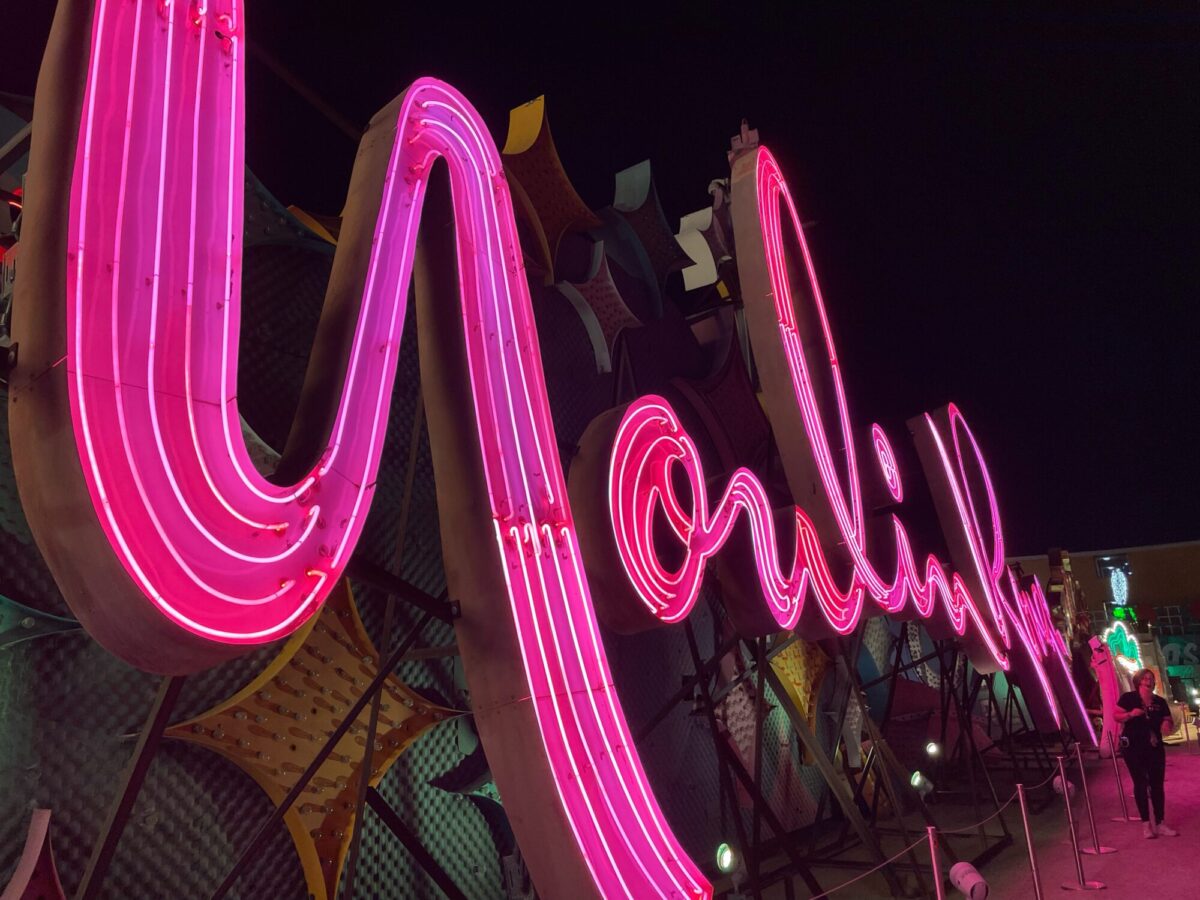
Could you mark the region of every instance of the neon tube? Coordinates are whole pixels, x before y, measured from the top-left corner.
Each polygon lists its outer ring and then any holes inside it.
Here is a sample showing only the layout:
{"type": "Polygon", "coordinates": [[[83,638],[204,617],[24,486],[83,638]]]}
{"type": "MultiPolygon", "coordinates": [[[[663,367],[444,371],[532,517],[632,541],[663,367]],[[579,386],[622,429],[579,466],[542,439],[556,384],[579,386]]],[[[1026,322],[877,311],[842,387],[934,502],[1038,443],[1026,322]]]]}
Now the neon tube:
{"type": "MultiPolygon", "coordinates": [[[[841,541],[827,540],[852,564],[847,583],[839,584],[813,519],[801,506],[794,507],[795,543],[791,570],[782,571],[772,511],[765,489],[750,470],[736,469],[715,507],[710,506],[707,480],[696,447],[665,399],[643,396],[628,407],[613,440],[608,486],[608,503],[620,562],[647,612],[665,623],[683,619],[697,602],[706,561],[721,550],[740,516],[748,520],[761,593],[778,628],[797,628],[807,599],[815,601],[823,627],[809,635],[848,634],[858,626],[869,598],[885,614],[901,614],[910,600],[916,615],[943,620],[954,633],[980,648],[973,656],[978,666],[1009,671],[1015,655],[1027,689],[1037,685],[1058,726],[1062,722],[1056,698],[1069,705],[1073,724],[1087,723],[1077,692],[1054,688],[1066,666],[1066,646],[1050,622],[1043,596],[1021,591],[1004,561],[1004,540],[996,496],[982,452],[957,406],[949,406],[949,436],[944,438],[930,416],[924,416],[955,511],[953,528],[968,551],[969,574],[981,593],[982,603],[972,594],[965,578],[931,555],[919,567],[901,519],[891,516],[897,569],[889,579],[877,571],[867,554],[860,476],[838,358],[823,300],[795,207],[776,161],[764,147],[740,164],[752,167],[752,180],[740,183],[754,191],[757,234],[764,256],[744,252],[738,263],[746,285],[754,267],[763,266],[762,291],[743,294],[748,316],[770,317],[785,366],[760,365],[765,388],[793,397],[841,541]],[[823,350],[837,411],[844,480],[817,400],[788,272],[783,233],[785,210],[797,238],[808,283],[806,292],[816,310],[823,350]],[[668,536],[655,532],[655,512],[661,512],[683,555],[672,570],[663,565],[655,544],[668,536]],[[670,477],[676,468],[684,474],[692,504],[685,509],[670,477]],[[986,504],[982,518],[970,488],[969,469],[976,471],[986,504]]],[[[903,500],[903,488],[891,443],[880,425],[871,427],[876,458],[894,501],[903,500]]],[[[739,231],[739,246],[751,245],[739,231]]]]}
{"type": "MultiPolygon", "coordinates": [[[[416,81],[401,101],[358,316],[328,442],[310,470],[288,485],[272,484],[254,469],[241,436],[235,389],[240,298],[244,116],[241,14],[236,0],[189,5],[183,16],[171,0],[96,0],[68,223],[67,364],[71,424],[93,510],[122,567],[164,617],[205,640],[254,645],[284,636],[313,614],[341,573],[366,519],[382,449],[428,168],[439,157],[450,170],[468,370],[495,535],[538,731],[564,817],[598,891],[605,896],[711,896],[711,888],[670,832],[642,770],[608,670],[562,477],[512,207],[498,153],[476,111],[452,88],[429,78],[416,81]]],[[[706,561],[720,549],[743,514],[750,523],[760,586],[778,625],[795,626],[810,595],[832,633],[850,633],[871,600],[886,612],[942,615],[957,635],[978,632],[999,668],[1008,667],[1007,649],[1055,651],[1032,600],[1006,596],[998,516],[991,542],[984,542],[966,482],[958,430],[950,436],[958,467],[941,444],[947,476],[963,490],[962,525],[971,535],[987,601],[981,609],[959,575],[931,556],[918,564],[900,520],[893,517],[897,571],[886,579],[868,562],[861,491],[838,362],[808,251],[800,241],[825,340],[842,434],[831,442],[817,407],[786,274],[781,209],[799,221],[775,161],[761,149],[753,158],[764,256],[746,253],[740,264],[766,266],[775,288],[773,304],[793,392],[841,538],[854,563],[848,584],[837,584],[814,520],[797,507],[795,563],[783,572],[767,492],[749,471],[739,470],[710,509],[698,452],[664,400],[647,397],[631,406],[615,446],[608,488],[621,561],[648,612],[668,622],[682,619],[694,603],[706,561]],[[675,571],[660,564],[650,530],[659,507],[686,553],[675,571]],[[673,492],[669,476],[679,466],[692,485],[690,509],[673,492]]],[[[890,488],[900,480],[881,429],[875,451],[890,488]]]]}
{"type": "Polygon", "coordinates": [[[381,456],[428,168],[439,157],[450,167],[469,372],[496,535],[540,736],[565,819],[598,891],[605,896],[710,897],[711,888],[671,834],[641,769],[605,661],[569,510],[538,355],[537,338],[508,190],[498,152],[477,112],[454,89],[430,78],[414,82],[401,104],[344,382],[328,442],[312,469],[287,486],[270,483],[253,467],[241,437],[235,391],[240,300],[244,124],[242,18],[238,2],[97,1],[70,203],[67,362],[71,422],[93,508],[117,558],[151,603],[178,626],[212,641],[251,645],[284,636],[313,614],[341,573],[366,519],[381,456]]]}

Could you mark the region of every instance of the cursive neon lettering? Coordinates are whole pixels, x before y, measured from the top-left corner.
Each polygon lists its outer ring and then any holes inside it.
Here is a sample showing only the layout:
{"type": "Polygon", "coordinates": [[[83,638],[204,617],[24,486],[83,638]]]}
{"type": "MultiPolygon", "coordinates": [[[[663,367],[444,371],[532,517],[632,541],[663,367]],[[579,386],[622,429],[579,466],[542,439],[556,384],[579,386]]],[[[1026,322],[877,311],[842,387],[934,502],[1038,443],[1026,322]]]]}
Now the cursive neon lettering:
{"type": "MultiPolygon", "coordinates": [[[[305,471],[281,484],[255,470],[241,436],[236,389],[243,217],[244,29],[237,0],[183,5],[179,0],[95,0],[71,182],[66,238],[65,355],[50,368],[65,372],[71,434],[90,508],[121,569],[162,618],[208,644],[254,645],[281,638],[310,617],[341,575],[365,522],[380,461],[429,168],[442,159],[450,172],[462,318],[476,430],[494,535],[532,714],[549,781],[532,787],[549,798],[539,810],[566,820],[565,833],[526,850],[532,865],[554,870],[553,854],[573,847],[601,896],[711,897],[711,887],[671,833],[646,779],[609,673],[557,450],[511,199],[498,153],[479,115],[455,89],[433,79],[420,79],[395,103],[390,150],[372,233],[339,245],[339,254],[361,253],[367,262],[340,388],[324,442],[305,471]]],[[[616,437],[608,486],[612,531],[624,569],[648,615],[678,622],[693,606],[705,566],[742,518],[750,523],[759,584],[777,627],[795,627],[809,595],[833,633],[851,633],[871,601],[886,613],[942,617],[953,634],[979,637],[995,667],[1009,668],[1008,650],[1026,646],[1035,664],[1062,645],[1029,591],[1019,591],[1003,566],[1003,543],[989,482],[992,541],[984,541],[963,468],[959,426],[951,423],[956,468],[931,418],[929,423],[985,604],[933,555],[917,563],[906,531],[893,516],[897,571],[885,579],[867,559],[862,494],[838,362],[807,249],[796,227],[824,338],[844,450],[840,467],[819,411],[788,280],[780,209],[799,222],[775,160],[762,149],[737,161],[746,195],[735,206],[759,211],[752,240],[738,234],[740,266],[760,269],[772,287],[752,303],[771,328],[753,335],[757,351],[783,351],[788,377],[772,379],[800,417],[829,511],[795,510],[796,549],[790,571],[783,571],[767,492],[749,470],[736,470],[719,502],[710,507],[698,452],[663,399],[647,396],[630,407],[616,437]],[[685,554],[675,570],[661,564],[652,537],[659,509],[685,554]],[[827,554],[831,519],[850,558],[849,577],[827,554]],[[680,501],[670,482],[679,467],[691,487],[691,504],[680,501]]],[[[891,445],[877,426],[873,445],[889,490],[898,503],[904,494],[891,445]]],[[[83,584],[82,563],[65,554],[54,559],[59,583],[83,584]]],[[[87,608],[94,621],[119,612],[87,608]]]]}

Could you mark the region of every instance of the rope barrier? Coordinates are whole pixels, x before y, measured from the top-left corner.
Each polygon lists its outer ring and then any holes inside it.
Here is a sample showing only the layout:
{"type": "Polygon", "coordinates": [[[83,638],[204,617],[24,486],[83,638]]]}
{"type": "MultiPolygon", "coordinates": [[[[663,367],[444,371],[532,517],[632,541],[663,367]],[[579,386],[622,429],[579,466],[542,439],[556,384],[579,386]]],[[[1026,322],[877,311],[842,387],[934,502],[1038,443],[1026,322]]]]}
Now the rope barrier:
{"type": "Polygon", "coordinates": [[[871,869],[861,873],[853,878],[822,893],[814,896],[811,900],[819,900],[845,888],[875,873],[884,867],[893,863],[919,846],[926,843],[926,838],[922,837],[892,857],[878,864],[871,869]]]}
{"type": "Polygon", "coordinates": [[[1056,770],[1051,772],[1047,778],[1038,784],[1025,787],[1029,791],[1039,790],[1049,784],[1058,774],[1056,770]]]}
{"type": "MultiPolygon", "coordinates": [[[[1015,792],[992,814],[975,825],[953,830],[938,829],[938,834],[969,834],[998,816],[1017,799],[1017,792],[1015,792]]],[[[1046,779],[1035,785],[1026,787],[1026,791],[1038,790],[1050,783],[1058,775],[1057,771],[1052,771],[1046,779]]]]}
{"type": "MultiPolygon", "coordinates": [[[[925,842],[926,838],[922,837],[893,856],[849,880],[813,897],[812,900],[820,900],[846,888],[874,874],[883,868],[895,862],[925,842]]],[[[969,835],[999,816],[1012,804],[1018,800],[1018,791],[1014,792],[994,813],[974,825],[956,829],[935,829],[939,835],[969,835]]],[[[1044,781],[1032,786],[1025,786],[1027,791],[1037,790],[1046,787],[1059,773],[1053,770],[1044,781]]]]}
{"type": "Polygon", "coordinates": [[[938,828],[937,833],[945,835],[950,835],[971,834],[984,825],[997,817],[1018,798],[1015,790],[1011,797],[993,813],[978,823],[974,825],[952,830],[938,828]]]}

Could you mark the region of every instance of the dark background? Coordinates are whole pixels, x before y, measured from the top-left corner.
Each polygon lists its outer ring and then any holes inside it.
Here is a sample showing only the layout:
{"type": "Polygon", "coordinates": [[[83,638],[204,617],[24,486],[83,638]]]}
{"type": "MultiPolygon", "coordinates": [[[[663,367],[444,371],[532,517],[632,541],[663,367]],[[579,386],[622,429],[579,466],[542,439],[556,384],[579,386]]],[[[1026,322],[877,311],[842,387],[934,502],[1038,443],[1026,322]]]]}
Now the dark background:
{"type": "MultiPolygon", "coordinates": [[[[1200,248],[1200,19],[1194,8],[1019,10],[913,7],[898,11],[748,12],[733,4],[694,2],[668,7],[599,5],[544,15],[523,4],[494,5],[492,14],[467,12],[465,4],[260,2],[250,6],[247,34],[349,120],[359,126],[418,75],[446,78],[478,106],[502,146],[509,108],[544,93],[560,156],[582,197],[596,209],[611,202],[612,173],[649,156],[669,220],[708,204],[708,180],[729,174],[724,152],[744,115],[781,160],[805,220],[843,362],[852,415],[862,429],[875,419],[890,425],[952,399],[963,407],[990,459],[1012,553],[1038,553],[1053,545],[1085,550],[1200,538],[1200,480],[1196,478],[1200,371],[1197,261],[1200,248]]],[[[339,212],[356,145],[257,60],[248,67],[248,165],[281,200],[322,214],[339,212]]],[[[30,95],[54,7],[50,1],[3,0],[0,90],[30,95]]]]}

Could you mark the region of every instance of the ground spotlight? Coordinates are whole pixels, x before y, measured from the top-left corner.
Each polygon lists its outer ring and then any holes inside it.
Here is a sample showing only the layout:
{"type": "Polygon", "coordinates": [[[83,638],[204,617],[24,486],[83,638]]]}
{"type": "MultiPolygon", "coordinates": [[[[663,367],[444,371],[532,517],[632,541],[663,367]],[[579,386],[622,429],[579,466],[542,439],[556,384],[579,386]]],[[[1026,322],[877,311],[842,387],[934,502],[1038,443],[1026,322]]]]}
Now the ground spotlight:
{"type": "Polygon", "coordinates": [[[925,750],[928,756],[932,758],[940,756],[941,752],[941,747],[939,743],[935,741],[929,741],[925,746],[925,750]]]}
{"type": "Polygon", "coordinates": [[[934,787],[933,783],[924,775],[918,770],[913,772],[910,778],[910,784],[920,795],[923,798],[933,791],[934,787]]]}
{"type": "MultiPolygon", "coordinates": [[[[1053,788],[1056,793],[1060,795],[1064,794],[1063,780],[1061,776],[1055,776],[1053,783],[1053,788]]],[[[1066,786],[1069,796],[1073,797],[1075,791],[1075,787],[1074,783],[1068,780],[1066,786]]]]}
{"type": "Polygon", "coordinates": [[[723,842],[718,847],[716,851],[716,862],[718,870],[725,875],[731,873],[736,869],[738,861],[738,855],[732,846],[727,843],[723,842]]]}
{"type": "Polygon", "coordinates": [[[729,876],[735,889],[740,888],[747,878],[747,867],[741,853],[728,843],[723,842],[717,846],[716,855],[716,862],[718,870],[723,874],[729,876]]]}
{"type": "Polygon", "coordinates": [[[950,868],[949,876],[952,886],[962,893],[968,900],[987,900],[989,893],[989,885],[971,863],[963,861],[955,864],[950,868]]]}

